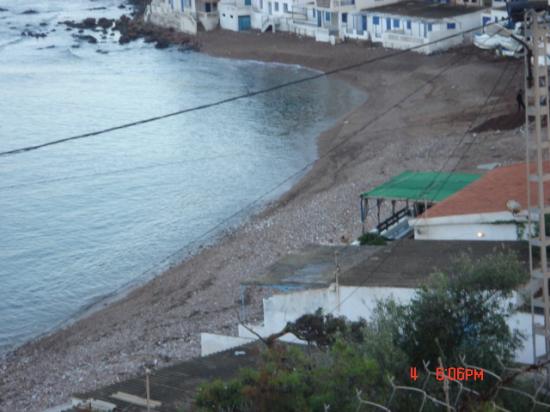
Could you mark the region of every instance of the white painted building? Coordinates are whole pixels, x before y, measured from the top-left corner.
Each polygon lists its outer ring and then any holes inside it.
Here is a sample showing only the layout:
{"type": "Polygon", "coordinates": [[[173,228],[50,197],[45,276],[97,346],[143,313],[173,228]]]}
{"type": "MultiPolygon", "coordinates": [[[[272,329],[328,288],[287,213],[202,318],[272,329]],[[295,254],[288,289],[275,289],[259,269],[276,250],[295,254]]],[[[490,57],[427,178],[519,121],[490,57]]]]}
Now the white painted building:
{"type": "MultiPolygon", "coordinates": [[[[494,254],[495,248],[515,252],[524,268],[528,266],[528,246],[523,242],[500,242],[454,241],[450,242],[430,241],[417,241],[408,239],[381,247],[354,246],[345,248],[321,246],[310,246],[280,259],[257,276],[242,283],[244,287],[268,287],[283,291],[263,300],[263,322],[239,324],[237,336],[226,336],[207,333],[201,334],[201,353],[205,355],[238,346],[257,339],[257,335],[264,337],[280,332],[287,324],[306,314],[314,313],[320,308],[323,312],[345,317],[352,321],[371,319],[379,301],[391,298],[405,305],[415,296],[417,288],[428,280],[431,273],[447,266],[450,260],[466,252],[475,260],[494,254]],[[340,266],[339,285],[334,284],[334,269],[329,260],[337,252],[339,257],[340,266]]],[[[523,332],[527,338],[531,336],[531,314],[517,313],[508,321],[509,327],[523,332]]],[[[526,339],[524,348],[515,354],[519,362],[532,363],[532,342],[526,339]]],[[[501,304],[522,306],[521,294],[515,294],[510,300],[501,304]]],[[[282,337],[282,341],[303,343],[290,333],[282,337]]],[[[537,347],[541,344],[539,354],[544,344],[543,340],[537,340],[537,347]]],[[[241,319],[245,318],[244,307],[241,312],[241,319]]]]}
{"type": "MultiPolygon", "coordinates": [[[[518,163],[510,166],[500,167],[490,171],[473,183],[429,209],[422,215],[415,219],[409,220],[409,225],[413,227],[415,240],[495,240],[499,241],[522,240],[527,239],[528,228],[527,215],[527,188],[526,167],[525,163],[518,163]]],[[[533,186],[532,196],[536,193],[533,186]]],[[[550,181],[547,186],[550,191],[550,181]]],[[[533,196],[532,201],[533,205],[535,201],[533,196]]],[[[530,230],[536,230],[534,226],[530,230]]]]}
{"type": "MultiPolygon", "coordinates": [[[[415,294],[416,290],[408,288],[376,287],[337,287],[332,284],[329,288],[308,290],[276,295],[264,300],[264,321],[259,324],[238,325],[238,338],[206,333],[201,335],[201,352],[202,356],[239,346],[257,339],[257,335],[265,337],[282,330],[288,322],[292,322],[306,314],[313,313],[320,308],[326,313],[330,312],[337,316],[344,316],[351,321],[356,321],[362,318],[367,320],[372,316],[378,301],[392,298],[403,304],[408,303],[415,294]]],[[[532,319],[531,314],[518,312],[508,319],[508,324],[511,329],[521,331],[526,338],[523,347],[516,352],[515,357],[516,362],[529,364],[533,362],[532,325],[532,319]]],[[[537,336],[537,353],[542,353],[544,349],[544,340],[543,336],[537,336]]],[[[287,334],[281,340],[288,342],[305,343],[299,340],[293,335],[287,334]]],[[[516,302],[518,296],[514,296],[511,300],[503,303],[505,305],[516,302]]]]}
{"type": "Polygon", "coordinates": [[[203,29],[207,31],[215,29],[218,25],[219,21],[218,8],[218,0],[152,0],[151,4],[147,7],[144,18],[146,22],[152,23],[162,27],[170,27],[182,32],[192,34],[196,34],[198,30],[203,29]]]}
{"type": "Polygon", "coordinates": [[[383,47],[398,49],[404,49],[416,47],[415,51],[427,54],[445,50],[463,43],[469,36],[459,35],[460,32],[474,29],[479,26],[485,9],[447,4],[436,4],[415,0],[413,1],[404,1],[384,6],[363,10],[353,13],[347,17],[348,22],[344,34],[346,38],[365,40],[381,43],[383,47]]]}

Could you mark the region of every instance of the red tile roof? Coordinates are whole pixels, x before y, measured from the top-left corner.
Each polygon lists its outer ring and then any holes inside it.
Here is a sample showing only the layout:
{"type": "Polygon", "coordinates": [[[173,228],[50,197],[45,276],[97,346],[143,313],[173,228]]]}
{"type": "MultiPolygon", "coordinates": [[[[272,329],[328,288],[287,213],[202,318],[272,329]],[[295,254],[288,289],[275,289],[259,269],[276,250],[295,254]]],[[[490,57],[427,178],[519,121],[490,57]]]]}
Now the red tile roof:
{"type": "MultiPolygon", "coordinates": [[[[516,200],[521,206],[522,210],[527,209],[527,188],[526,163],[518,163],[512,165],[493,169],[476,181],[432,207],[421,217],[426,218],[495,212],[508,211],[506,204],[510,200],[516,200]]],[[[531,182],[531,196],[532,206],[536,205],[536,184],[531,182]]],[[[546,182],[545,187],[546,204],[550,204],[550,182],[546,182]]],[[[550,162],[546,162],[545,169],[550,173],[550,162]]],[[[531,164],[531,170],[535,171],[535,164],[531,164]]]]}

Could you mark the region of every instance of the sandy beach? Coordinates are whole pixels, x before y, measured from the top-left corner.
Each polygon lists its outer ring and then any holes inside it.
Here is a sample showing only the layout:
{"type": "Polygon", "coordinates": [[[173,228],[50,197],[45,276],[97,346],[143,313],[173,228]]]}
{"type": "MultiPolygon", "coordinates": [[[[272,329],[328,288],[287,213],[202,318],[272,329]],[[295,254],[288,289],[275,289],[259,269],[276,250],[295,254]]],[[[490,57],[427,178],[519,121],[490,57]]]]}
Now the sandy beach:
{"type": "MultiPolygon", "coordinates": [[[[87,390],[135,375],[145,363],[156,359],[161,366],[200,355],[199,334],[203,332],[236,334],[240,280],[252,276],[287,253],[310,243],[340,244],[355,239],[361,230],[358,207],[358,194],[405,170],[448,170],[473,171],[479,164],[496,162],[507,163],[524,160],[524,142],[520,129],[498,130],[505,124],[513,124],[516,118],[515,95],[523,84],[522,61],[502,60],[468,46],[445,54],[430,56],[406,53],[339,73],[338,77],[367,92],[368,102],[353,109],[318,138],[319,159],[293,188],[239,228],[223,236],[213,245],[202,247],[196,255],[131,292],[121,299],[64,329],[25,345],[0,360],[0,411],[36,411],[67,401],[72,393],[87,390]],[[466,133],[469,127],[501,116],[491,123],[495,130],[466,133]],[[494,93],[486,105],[487,95],[494,89],[494,93]]],[[[348,43],[332,46],[285,34],[234,33],[218,31],[199,34],[198,39],[202,52],[216,56],[295,64],[325,71],[396,52],[362,44],[348,43]]],[[[251,296],[251,309],[258,308],[259,296],[251,296]]]]}

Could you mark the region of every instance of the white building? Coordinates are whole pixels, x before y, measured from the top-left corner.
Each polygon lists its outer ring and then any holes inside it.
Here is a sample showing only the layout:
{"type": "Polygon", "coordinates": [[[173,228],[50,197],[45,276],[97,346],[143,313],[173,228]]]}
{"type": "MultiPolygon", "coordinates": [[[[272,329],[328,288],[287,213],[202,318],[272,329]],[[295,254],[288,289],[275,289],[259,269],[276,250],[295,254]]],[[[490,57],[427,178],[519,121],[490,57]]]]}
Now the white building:
{"type": "MultiPolygon", "coordinates": [[[[527,218],[527,188],[526,163],[519,163],[510,166],[502,167],[492,170],[473,183],[429,209],[422,215],[415,219],[409,220],[409,225],[413,226],[415,239],[426,240],[513,240],[526,239],[528,231],[527,218]]],[[[531,192],[533,197],[536,192],[534,185],[531,192]]],[[[548,181],[546,190],[550,190],[550,183],[548,181]]],[[[530,200],[535,204],[535,197],[530,200]]]]}
{"type": "Polygon", "coordinates": [[[218,25],[219,21],[218,8],[218,0],[152,0],[151,4],[147,7],[144,18],[146,22],[152,23],[162,27],[170,27],[185,33],[194,34],[201,28],[207,31],[215,29],[218,25]]]}
{"type": "MultiPolygon", "coordinates": [[[[320,267],[318,259],[311,256],[311,250],[296,254],[293,259],[286,258],[274,271],[281,282],[279,288],[293,291],[286,293],[279,293],[263,300],[263,321],[258,323],[239,324],[238,329],[238,336],[228,336],[205,333],[201,334],[201,354],[204,356],[244,344],[256,340],[258,335],[264,337],[280,332],[287,324],[306,314],[314,313],[320,308],[326,313],[331,313],[336,316],[343,316],[352,321],[356,321],[362,318],[368,321],[374,313],[378,302],[391,298],[403,304],[407,303],[415,296],[416,288],[424,282],[434,270],[448,265],[448,259],[469,251],[474,259],[493,253],[496,247],[508,248],[517,252],[524,265],[528,266],[527,247],[519,242],[513,242],[508,244],[483,242],[421,242],[408,240],[401,243],[383,247],[373,254],[366,250],[362,260],[355,254],[347,256],[355,262],[342,270],[339,284],[321,285],[332,268],[320,267]],[[294,290],[300,287],[298,279],[303,279],[302,290],[294,290]]],[[[523,333],[526,337],[523,348],[517,351],[515,358],[518,362],[533,363],[532,323],[531,314],[518,312],[508,319],[508,326],[523,333]]],[[[297,343],[304,343],[291,334],[287,334],[280,340],[297,343]]],[[[523,303],[518,294],[502,305],[523,303]]],[[[538,354],[543,349],[544,343],[543,337],[537,337],[538,354]]],[[[273,274],[265,280],[275,280],[273,274]]]]}
{"type": "Polygon", "coordinates": [[[344,35],[347,38],[369,40],[373,42],[382,43],[383,47],[398,49],[404,49],[416,47],[415,51],[428,54],[449,49],[464,42],[468,35],[459,35],[460,32],[474,29],[479,26],[485,9],[479,8],[446,4],[430,3],[417,0],[404,1],[384,6],[358,11],[347,17],[347,24],[344,35]]]}

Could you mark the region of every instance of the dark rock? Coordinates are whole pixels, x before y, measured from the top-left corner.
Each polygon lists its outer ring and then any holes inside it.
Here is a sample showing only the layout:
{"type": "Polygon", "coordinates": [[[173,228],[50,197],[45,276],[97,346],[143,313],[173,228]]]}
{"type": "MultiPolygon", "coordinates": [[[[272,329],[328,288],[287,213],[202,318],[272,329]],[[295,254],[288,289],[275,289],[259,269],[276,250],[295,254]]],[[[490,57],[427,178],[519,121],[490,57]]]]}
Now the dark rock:
{"type": "Polygon", "coordinates": [[[97,25],[105,30],[113,26],[114,20],[105,18],[101,18],[97,21],[97,25]]]}
{"type": "Polygon", "coordinates": [[[81,24],[82,24],[82,28],[87,28],[91,29],[96,27],[97,23],[96,24],[96,19],[91,17],[83,20],[81,24]]]}
{"type": "Polygon", "coordinates": [[[29,31],[31,30],[26,30],[21,33],[22,36],[36,38],[36,39],[40,38],[44,38],[48,35],[45,33],[29,31]]]}
{"type": "Polygon", "coordinates": [[[85,41],[91,44],[95,44],[98,42],[96,38],[94,36],[88,35],[78,35],[74,34],[73,37],[76,39],[83,41],[85,41]]]}
{"type": "Polygon", "coordinates": [[[164,49],[169,47],[170,46],[170,42],[168,40],[164,39],[159,39],[155,45],[155,48],[160,49],[164,49]]]}
{"type": "Polygon", "coordinates": [[[0,12],[7,12],[8,10],[4,8],[1,8],[0,6],[0,12]]]}
{"type": "Polygon", "coordinates": [[[27,9],[29,10],[25,10],[22,14],[27,15],[38,14],[38,11],[31,9],[27,9]]]}
{"type": "Polygon", "coordinates": [[[121,4],[117,7],[120,9],[124,9],[127,7],[123,4],[121,4]]]}
{"type": "Polygon", "coordinates": [[[41,22],[39,25],[43,27],[47,26],[49,24],[46,22],[41,22]]]}
{"type": "Polygon", "coordinates": [[[108,54],[108,51],[103,50],[99,49],[97,49],[96,52],[100,54],[108,54]]]}

